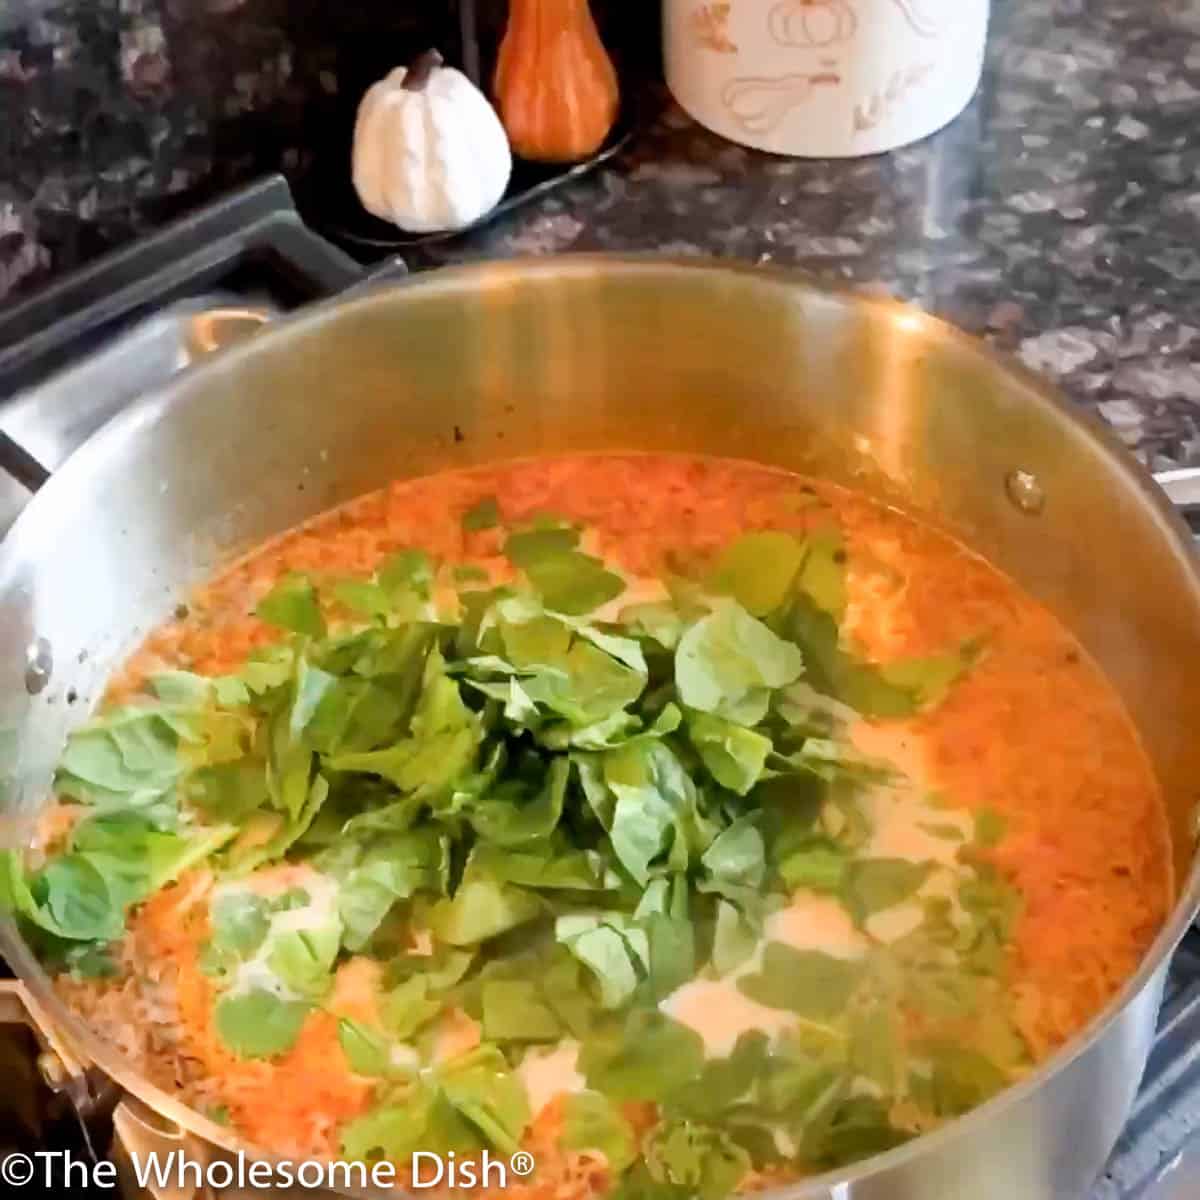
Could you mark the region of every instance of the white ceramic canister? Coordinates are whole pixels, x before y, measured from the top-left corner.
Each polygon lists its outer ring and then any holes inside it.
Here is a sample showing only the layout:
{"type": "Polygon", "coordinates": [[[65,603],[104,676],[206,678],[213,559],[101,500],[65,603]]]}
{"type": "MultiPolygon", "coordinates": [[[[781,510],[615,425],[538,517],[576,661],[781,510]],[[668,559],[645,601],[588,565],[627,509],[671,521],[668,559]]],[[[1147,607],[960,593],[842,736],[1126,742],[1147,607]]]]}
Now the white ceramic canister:
{"type": "Polygon", "coordinates": [[[980,81],[991,0],[663,0],[666,81],[681,106],[700,123],[734,141],[781,154],[810,157],[847,157],[887,151],[927,136],[951,121],[968,104],[980,81]]]}

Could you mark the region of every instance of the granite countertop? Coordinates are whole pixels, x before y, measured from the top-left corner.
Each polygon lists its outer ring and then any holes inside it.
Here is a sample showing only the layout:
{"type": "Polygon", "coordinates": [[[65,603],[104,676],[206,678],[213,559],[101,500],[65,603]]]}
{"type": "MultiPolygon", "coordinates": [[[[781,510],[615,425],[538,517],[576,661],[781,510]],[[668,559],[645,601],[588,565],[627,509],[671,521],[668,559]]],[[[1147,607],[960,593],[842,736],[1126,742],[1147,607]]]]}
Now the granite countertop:
{"type": "MultiPolygon", "coordinates": [[[[985,85],[967,112],[938,136],[888,156],[831,163],[779,159],[736,147],[697,127],[657,88],[649,88],[653,117],[621,155],[591,176],[471,236],[423,250],[414,266],[571,249],[655,250],[798,265],[817,275],[909,299],[992,341],[1060,380],[1077,400],[1096,409],[1153,469],[1200,462],[1200,144],[1193,133],[1200,108],[1200,6],[1183,0],[996,0],[985,85]]],[[[13,0],[0,22],[0,199],[0,293],[20,291],[152,226],[175,208],[276,167],[300,179],[314,166],[313,99],[348,100],[337,57],[320,38],[307,37],[287,0],[206,0],[192,11],[176,0],[13,0]]],[[[320,226],[319,203],[308,215],[320,226]]]]}

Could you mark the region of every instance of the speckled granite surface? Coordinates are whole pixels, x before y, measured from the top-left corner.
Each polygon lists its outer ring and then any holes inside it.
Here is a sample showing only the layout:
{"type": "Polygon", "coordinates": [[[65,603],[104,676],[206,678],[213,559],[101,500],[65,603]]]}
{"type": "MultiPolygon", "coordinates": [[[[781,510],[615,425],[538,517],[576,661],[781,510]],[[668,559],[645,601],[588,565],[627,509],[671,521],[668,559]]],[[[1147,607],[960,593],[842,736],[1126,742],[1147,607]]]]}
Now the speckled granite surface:
{"type": "MultiPolygon", "coordinates": [[[[424,252],[413,265],[572,249],[652,249],[797,264],[817,274],[909,298],[1009,349],[1056,377],[1082,402],[1094,406],[1154,468],[1200,461],[1200,6],[1187,0],[997,0],[986,82],[972,107],[952,126],[921,145],[880,158],[837,163],[783,161],[732,146],[698,128],[662,96],[649,126],[618,159],[597,174],[471,237],[424,252]]],[[[299,183],[340,167],[345,146],[315,131],[341,129],[368,69],[347,47],[370,41],[369,7],[350,16],[316,0],[10,0],[0,13],[0,293],[23,289],[157,223],[165,214],[270,168],[281,167],[299,183]]],[[[310,191],[307,214],[318,227],[323,219],[320,191],[310,191]]]]}

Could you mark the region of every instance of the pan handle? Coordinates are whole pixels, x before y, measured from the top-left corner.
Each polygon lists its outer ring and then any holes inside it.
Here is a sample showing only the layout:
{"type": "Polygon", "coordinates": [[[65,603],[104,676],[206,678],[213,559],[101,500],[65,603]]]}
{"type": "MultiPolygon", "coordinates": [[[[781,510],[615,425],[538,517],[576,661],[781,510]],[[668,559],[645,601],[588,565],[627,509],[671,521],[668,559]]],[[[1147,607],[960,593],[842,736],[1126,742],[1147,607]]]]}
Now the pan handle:
{"type": "MultiPolygon", "coordinates": [[[[278,315],[271,309],[255,307],[221,307],[196,312],[188,322],[184,337],[188,357],[180,369],[193,365],[196,360],[240,342],[258,332],[278,315]]],[[[359,280],[337,292],[338,299],[350,299],[409,274],[406,261],[398,256],[391,256],[365,271],[359,280]]]]}
{"type": "MultiPolygon", "coordinates": [[[[403,272],[404,264],[393,257],[365,276],[362,264],[304,225],[284,177],[273,174],[199,210],[187,214],[149,236],[107,254],[0,313],[0,534],[63,459],[121,408],[194,360],[200,345],[189,346],[185,337],[172,346],[170,335],[146,339],[133,349],[134,371],[105,353],[115,344],[165,317],[183,325],[205,305],[223,310],[223,297],[215,305],[210,297],[249,262],[259,262],[280,287],[280,294],[304,303],[403,272]]],[[[245,335],[246,322],[222,322],[220,342],[245,335]]]]}
{"type": "MultiPolygon", "coordinates": [[[[38,391],[57,401],[49,406],[17,399],[5,415],[7,429],[0,428],[0,468],[32,493],[38,490],[67,456],[139,392],[215,352],[241,341],[263,327],[274,315],[270,309],[258,307],[217,307],[195,310],[186,301],[163,314],[177,332],[168,353],[142,355],[146,376],[125,381],[113,368],[114,358],[101,354],[46,380],[38,391]]],[[[112,345],[139,345],[146,340],[144,332],[165,317],[151,317],[118,336],[112,345]]]]}
{"type": "MultiPolygon", "coordinates": [[[[119,334],[106,349],[42,381],[31,397],[16,397],[6,411],[0,431],[0,468],[29,492],[35,492],[75,448],[136,397],[206,357],[247,339],[276,318],[276,311],[268,307],[223,306],[200,308],[184,300],[119,334]],[[128,353],[137,354],[138,373],[131,379],[124,364],[128,353]]],[[[348,298],[407,274],[404,260],[392,256],[365,273],[338,294],[348,298]]]]}

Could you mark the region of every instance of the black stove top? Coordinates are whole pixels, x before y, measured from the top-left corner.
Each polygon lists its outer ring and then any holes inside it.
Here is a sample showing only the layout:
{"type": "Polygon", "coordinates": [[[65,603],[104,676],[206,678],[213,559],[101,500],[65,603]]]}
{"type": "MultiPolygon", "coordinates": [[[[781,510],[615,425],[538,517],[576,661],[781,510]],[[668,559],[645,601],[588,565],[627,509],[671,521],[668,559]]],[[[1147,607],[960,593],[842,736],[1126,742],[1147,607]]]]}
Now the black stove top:
{"type": "MultiPolygon", "coordinates": [[[[33,492],[73,449],[129,401],[210,351],[304,304],[406,272],[405,264],[394,257],[368,270],[302,224],[285,180],[275,175],[108,257],[0,314],[0,534],[33,492]]],[[[1200,931],[1191,931],[1173,960],[1154,1049],[1133,1115],[1109,1163],[1087,1200],[1196,1200],[1200,1195],[1200,931]]],[[[23,1027],[0,1027],[0,1155],[54,1147],[85,1155],[88,1140],[68,1103],[40,1082],[36,1042],[23,1027]]],[[[103,1152],[105,1132],[101,1128],[91,1136],[103,1152]]]]}

